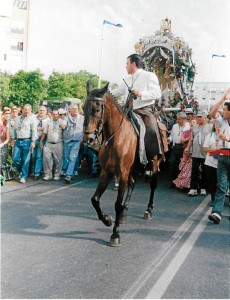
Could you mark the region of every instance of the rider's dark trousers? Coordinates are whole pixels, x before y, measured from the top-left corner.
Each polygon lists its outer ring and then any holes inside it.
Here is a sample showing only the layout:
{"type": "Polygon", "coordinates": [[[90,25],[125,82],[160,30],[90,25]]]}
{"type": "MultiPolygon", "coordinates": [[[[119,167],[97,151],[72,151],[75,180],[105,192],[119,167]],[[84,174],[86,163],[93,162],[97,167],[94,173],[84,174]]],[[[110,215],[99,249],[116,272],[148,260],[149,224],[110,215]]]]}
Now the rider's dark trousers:
{"type": "Polygon", "coordinates": [[[160,136],[158,127],[156,119],[154,115],[154,105],[150,105],[142,108],[136,109],[135,108],[134,112],[141,116],[142,119],[146,127],[145,142],[146,152],[148,160],[150,161],[152,160],[154,155],[158,154],[162,154],[162,151],[160,147],[160,136]]]}

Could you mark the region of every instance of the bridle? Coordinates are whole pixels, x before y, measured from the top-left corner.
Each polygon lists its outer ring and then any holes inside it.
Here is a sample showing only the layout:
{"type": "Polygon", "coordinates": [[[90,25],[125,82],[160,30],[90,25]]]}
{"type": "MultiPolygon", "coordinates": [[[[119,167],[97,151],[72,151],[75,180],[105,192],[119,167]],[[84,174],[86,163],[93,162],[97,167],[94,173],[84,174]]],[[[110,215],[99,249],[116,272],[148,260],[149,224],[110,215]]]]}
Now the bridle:
{"type": "MultiPolygon", "coordinates": [[[[104,109],[105,103],[104,98],[94,97],[96,98],[86,100],[89,101],[101,101],[101,113],[99,121],[98,120],[96,128],[95,130],[90,132],[91,131],[84,131],[84,133],[89,134],[87,135],[92,134],[95,136],[95,140],[98,140],[99,142],[99,137],[102,133],[102,122],[105,109],[105,107],[104,109]]],[[[123,114],[122,119],[118,127],[115,131],[108,139],[105,143],[104,145],[107,146],[109,142],[116,134],[120,129],[124,120],[125,116],[127,116],[128,112],[128,110],[125,110],[123,114]]],[[[128,99],[130,98],[130,94],[129,92],[128,99]]]]}
{"type": "Polygon", "coordinates": [[[88,135],[94,135],[95,137],[95,141],[97,141],[100,145],[100,141],[99,137],[102,133],[102,122],[104,111],[104,102],[103,98],[96,97],[92,99],[87,99],[87,101],[100,101],[102,102],[101,109],[102,107],[101,112],[100,118],[98,123],[97,121],[97,125],[95,130],[93,131],[85,130],[84,133],[88,135]]]}

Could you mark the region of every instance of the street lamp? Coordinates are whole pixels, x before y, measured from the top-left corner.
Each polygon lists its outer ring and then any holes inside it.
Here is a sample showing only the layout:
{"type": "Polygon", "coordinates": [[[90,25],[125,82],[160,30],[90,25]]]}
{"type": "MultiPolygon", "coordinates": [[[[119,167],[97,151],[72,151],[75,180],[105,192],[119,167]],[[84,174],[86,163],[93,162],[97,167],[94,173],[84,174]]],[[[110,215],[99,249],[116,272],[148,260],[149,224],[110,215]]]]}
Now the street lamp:
{"type": "Polygon", "coordinates": [[[221,58],[225,58],[227,56],[223,55],[219,55],[213,54],[212,57],[211,64],[210,79],[209,94],[208,108],[208,112],[210,112],[211,98],[211,94],[212,92],[211,93],[212,81],[212,74],[213,62],[213,58],[217,57],[221,58]]]}

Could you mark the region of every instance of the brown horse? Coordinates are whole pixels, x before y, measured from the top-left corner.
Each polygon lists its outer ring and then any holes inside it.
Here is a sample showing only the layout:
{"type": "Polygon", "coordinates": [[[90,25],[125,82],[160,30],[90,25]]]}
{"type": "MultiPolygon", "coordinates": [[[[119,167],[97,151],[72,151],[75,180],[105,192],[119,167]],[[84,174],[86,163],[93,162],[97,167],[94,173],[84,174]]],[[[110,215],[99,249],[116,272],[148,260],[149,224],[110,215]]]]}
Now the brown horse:
{"type": "MultiPolygon", "coordinates": [[[[87,90],[87,98],[84,105],[85,120],[84,127],[85,128],[84,135],[88,143],[91,144],[97,139],[101,132],[103,133],[103,141],[99,153],[99,161],[101,168],[101,173],[98,185],[94,194],[91,199],[93,205],[98,215],[98,218],[107,226],[112,226],[112,217],[104,213],[100,206],[100,198],[115,175],[118,180],[119,185],[115,207],[116,217],[110,241],[110,246],[120,246],[119,224],[124,222],[132,192],[135,186],[137,166],[139,163],[138,137],[129,119],[124,111],[111,94],[107,92],[108,84],[104,88],[96,90],[92,90],[88,85],[87,90]]],[[[157,185],[157,173],[159,160],[156,152],[154,155],[153,153],[150,160],[147,153],[148,160],[151,162],[153,171],[150,181],[151,191],[147,209],[144,214],[145,219],[150,219],[152,215],[154,192],[157,185]]],[[[145,139],[145,143],[154,145],[157,141],[152,140],[147,142],[145,139]]],[[[127,103],[131,103],[132,99],[132,94],[130,93],[127,103]]]]}

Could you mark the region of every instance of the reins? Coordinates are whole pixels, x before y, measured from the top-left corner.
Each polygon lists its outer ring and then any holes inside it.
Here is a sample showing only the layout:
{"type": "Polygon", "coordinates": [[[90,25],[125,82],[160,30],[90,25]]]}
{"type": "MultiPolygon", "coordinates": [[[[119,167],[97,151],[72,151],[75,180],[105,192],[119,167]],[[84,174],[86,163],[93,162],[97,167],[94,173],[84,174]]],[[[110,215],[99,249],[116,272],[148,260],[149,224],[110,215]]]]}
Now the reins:
{"type": "MultiPolygon", "coordinates": [[[[88,101],[101,101],[103,105],[102,106],[102,110],[100,119],[97,125],[97,127],[95,131],[93,132],[86,132],[89,133],[94,133],[97,139],[99,138],[97,137],[101,134],[102,130],[100,132],[99,128],[100,130],[100,125],[101,125],[104,112],[104,99],[102,98],[96,97],[92,99],[88,99],[88,101]]],[[[121,127],[125,116],[125,115],[124,113],[121,121],[121,122],[119,126],[116,130],[105,143],[104,145],[107,146],[110,140],[114,137],[121,127]]]]}

